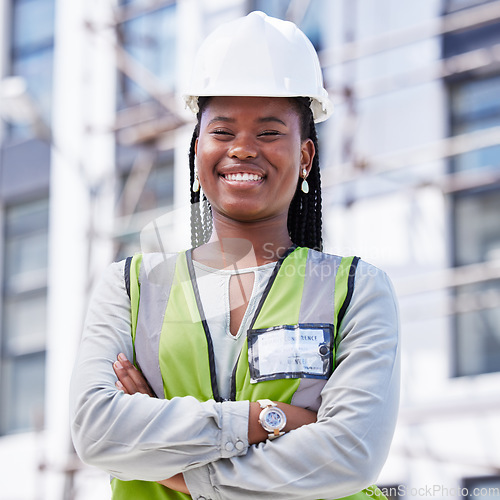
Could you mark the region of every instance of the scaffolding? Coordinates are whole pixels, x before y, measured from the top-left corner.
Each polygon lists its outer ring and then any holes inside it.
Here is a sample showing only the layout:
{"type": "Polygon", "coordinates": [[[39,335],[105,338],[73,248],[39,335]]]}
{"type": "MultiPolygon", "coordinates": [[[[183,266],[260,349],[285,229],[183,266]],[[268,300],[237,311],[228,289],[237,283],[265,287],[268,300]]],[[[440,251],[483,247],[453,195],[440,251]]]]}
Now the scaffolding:
{"type": "MultiPolygon", "coordinates": [[[[357,103],[361,100],[478,70],[500,70],[500,45],[492,45],[431,62],[419,68],[394,76],[361,82],[357,77],[355,66],[350,65],[343,73],[343,80],[328,90],[337,100],[337,106],[344,106],[346,110],[343,126],[341,164],[323,166],[323,192],[341,189],[354,183],[382,177],[390,173],[406,170],[413,173],[388,189],[371,191],[350,199],[351,204],[369,197],[384,196],[396,192],[412,191],[430,187],[437,189],[443,196],[485,186],[500,186],[500,170],[498,165],[467,172],[458,172],[435,175],[418,174],[418,167],[437,161],[445,161],[462,154],[484,148],[500,145],[500,126],[445,138],[432,142],[378,156],[357,158],[354,146],[357,131],[358,111],[357,103]]],[[[343,45],[326,49],[319,53],[322,67],[341,66],[395,49],[452,34],[500,23],[500,1],[489,2],[451,13],[369,39],[359,40],[355,31],[357,1],[347,0],[343,4],[345,15],[343,45]]],[[[496,260],[400,278],[396,283],[398,295],[406,297],[437,291],[455,290],[466,285],[500,280],[500,261],[496,260]]],[[[151,93],[151,97],[175,115],[170,95],[165,103],[164,95],[157,90],[162,87],[152,74],[148,74],[124,49],[116,46],[118,56],[118,69],[151,93]]],[[[469,294],[450,301],[435,314],[443,316],[500,307],[500,291],[472,298],[469,294]]],[[[455,404],[446,404],[441,408],[423,408],[419,412],[414,407],[402,412],[402,422],[410,424],[427,420],[430,415],[447,417],[465,411],[463,401],[455,404]]],[[[291,1],[285,17],[300,24],[310,7],[311,1],[291,1]]],[[[117,130],[123,130],[128,126],[139,128],[134,137],[154,140],[153,134],[141,131],[148,127],[139,121],[135,124],[122,122],[118,117],[117,130]]],[[[116,25],[143,11],[125,9],[116,13],[116,25]]],[[[498,401],[489,402],[485,400],[478,407],[496,410],[500,408],[498,401]]],[[[171,2],[153,2],[146,9],[164,6],[171,2]]],[[[500,471],[499,464],[485,464],[493,470],[500,471]]],[[[127,184],[122,195],[126,199],[130,197],[127,184]]],[[[129,182],[135,185],[134,170],[129,182]]],[[[148,170],[144,165],[137,170],[148,170]]],[[[446,457],[449,462],[455,457],[446,457]]]]}
{"type": "MultiPolygon", "coordinates": [[[[377,191],[351,196],[350,203],[355,203],[368,197],[385,196],[390,192],[412,191],[431,186],[445,195],[485,186],[500,186],[500,170],[497,165],[475,171],[434,175],[415,175],[415,168],[432,162],[446,160],[465,153],[500,144],[500,126],[445,138],[429,143],[383,155],[357,158],[354,145],[356,139],[359,101],[398,90],[446,78],[470,71],[500,68],[500,45],[493,45],[432,62],[417,70],[369,81],[358,81],[354,66],[344,72],[344,80],[330,88],[330,92],[346,110],[342,141],[341,164],[323,166],[323,188],[325,192],[344,188],[362,180],[379,178],[390,173],[412,168],[413,175],[396,184],[389,190],[377,191]]],[[[174,4],[172,0],[151,0],[142,4],[138,2],[115,8],[113,25],[98,25],[87,20],[84,25],[90,36],[104,39],[114,50],[117,70],[141,87],[150,97],[150,101],[117,112],[113,130],[119,143],[129,146],[148,145],[137,155],[117,202],[123,214],[114,221],[118,230],[112,235],[98,234],[93,237],[108,238],[139,230],[156,212],[134,215],[140,196],[155,163],[155,143],[173,134],[188,123],[184,115],[179,113],[174,94],[150,71],[125,49],[120,25],[137,17],[174,4]]],[[[342,46],[326,49],[319,54],[323,68],[340,66],[398,48],[448,34],[478,28],[500,22],[500,1],[493,1],[426,21],[407,28],[365,40],[357,39],[354,24],[358,2],[345,0],[344,41],[342,46]]],[[[500,260],[459,267],[452,267],[423,275],[405,276],[397,282],[398,294],[403,297],[443,290],[453,290],[465,285],[500,280],[500,260]]],[[[440,406],[402,409],[401,421],[407,425],[414,425],[432,418],[448,418],[452,415],[475,411],[466,402],[458,401],[440,406]]],[[[450,303],[436,314],[444,316],[470,311],[500,307],[500,291],[475,300],[460,299],[450,303]]],[[[65,500],[77,498],[73,487],[74,477],[82,465],[71,452],[64,472],[67,476],[65,500]]],[[[312,2],[291,0],[285,17],[300,24],[312,2]]],[[[406,457],[424,456],[447,461],[468,462],[464,457],[440,457],[425,449],[410,451],[406,448],[399,451],[406,457]]],[[[499,411],[500,402],[485,399],[478,402],[478,407],[486,411],[499,411]]],[[[487,462],[483,467],[499,474],[500,464],[487,462]]],[[[41,460],[40,471],[52,466],[41,460]]]]}

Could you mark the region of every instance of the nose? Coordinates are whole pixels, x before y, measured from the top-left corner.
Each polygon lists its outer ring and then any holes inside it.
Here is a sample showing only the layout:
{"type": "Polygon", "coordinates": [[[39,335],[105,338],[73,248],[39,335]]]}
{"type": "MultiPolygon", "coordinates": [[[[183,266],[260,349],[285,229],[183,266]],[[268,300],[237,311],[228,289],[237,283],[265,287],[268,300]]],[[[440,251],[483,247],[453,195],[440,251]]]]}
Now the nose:
{"type": "Polygon", "coordinates": [[[232,158],[236,158],[242,160],[254,158],[258,155],[256,146],[250,137],[243,135],[237,135],[231,143],[228,152],[228,156],[232,158]]]}

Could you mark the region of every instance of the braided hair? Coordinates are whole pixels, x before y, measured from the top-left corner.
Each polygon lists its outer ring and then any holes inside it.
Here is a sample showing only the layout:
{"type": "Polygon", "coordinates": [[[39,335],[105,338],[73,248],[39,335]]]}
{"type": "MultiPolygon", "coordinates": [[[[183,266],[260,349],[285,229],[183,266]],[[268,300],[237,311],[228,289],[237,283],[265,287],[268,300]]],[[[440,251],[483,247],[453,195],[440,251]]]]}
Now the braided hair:
{"type": "MultiPolygon", "coordinates": [[[[307,180],[309,187],[309,193],[303,193],[301,189],[302,179],[298,177],[296,191],[289,208],[287,223],[289,235],[294,244],[322,251],[322,212],[321,185],[318,152],[318,143],[316,130],[310,104],[310,99],[306,97],[289,98],[299,115],[301,128],[301,140],[312,139],[316,151],[307,180]]],[[[199,110],[197,116],[198,121],[192,136],[189,154],[191,214],[191,245],[196,247],[208,241],[212,232],[212,218],[211,207],[204,193],[200,199],[200,190],[193,192],[191,188],[195,179],[195,143],[199,136],[201,115],[210,98],[206,97],[199,97],[199,110]]]]}
{"type": "Polygon", "coordinates": [[[197,116],[198,122],[194,130],[190,145],[189,158],[190,176],[190,191],[191,213],[190,221],[191,225],[191,243],[192,247],[196,247],[208,241],[212,232],[212,220],[211,207],[204,193],[200,202],[200,189],[194,193],[191,188],[194,184],[195,176],[195,147],[196,141],[199,135],[200,123],[202,109],[200,106],[200,110],[197,116]]]}

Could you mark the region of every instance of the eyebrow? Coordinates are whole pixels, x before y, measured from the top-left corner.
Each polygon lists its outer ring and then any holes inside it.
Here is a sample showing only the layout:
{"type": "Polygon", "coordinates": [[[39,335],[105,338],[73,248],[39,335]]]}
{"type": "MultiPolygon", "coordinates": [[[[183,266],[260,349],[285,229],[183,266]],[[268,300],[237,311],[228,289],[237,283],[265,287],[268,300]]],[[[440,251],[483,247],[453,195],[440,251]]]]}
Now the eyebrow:
{"type": "Polygon", "coordinates": [[[213,123],[221,121],[224,122],[235,122],[235,119],[223,116],[216,116],[218,117],[214,117],[208,124],[209,125],[213,124],[213,123]]]}
{"type": "MultiPolygon", "coordinates": [[[[282,120],[274,116],[268,116],[260,118],[256,121],[259,123],[263,123],[276,122],[281,124],[285,126],[287,126],[285,122],[282,120]]],[[[223,122],[233,123],[237,121],[233,118],[228,117],[224,116],[217,116],[212,119],[208,124],[209,125],[213,124],[213,123],[222,121],[223,122]]]]}
{"type": "Polygon", "coordinates": [[[269,117],[263,117],[258,119],[258,122],[261,123],[276,122],[286,126],[286,123],[282,120],[276,117],[272,116],[267,116],[269,117]]]}

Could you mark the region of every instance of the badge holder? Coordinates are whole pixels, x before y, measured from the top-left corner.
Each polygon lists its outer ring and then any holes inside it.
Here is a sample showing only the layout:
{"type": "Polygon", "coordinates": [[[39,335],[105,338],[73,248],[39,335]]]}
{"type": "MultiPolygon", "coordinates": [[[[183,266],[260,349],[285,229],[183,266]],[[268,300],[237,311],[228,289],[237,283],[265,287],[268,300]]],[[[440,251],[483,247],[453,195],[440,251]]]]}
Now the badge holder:
{"type": "Polygon", "coordinates": [[[296,325],[283,325],[265,329],[248,330],[249,363],[251,383],[269,380],[292,378],[303,378],[328,379],[332,372],[333,366],[333,350],[334,328],[333,324],[317,323],[309,323],[296,325]]]}

